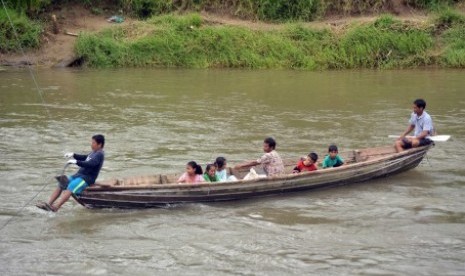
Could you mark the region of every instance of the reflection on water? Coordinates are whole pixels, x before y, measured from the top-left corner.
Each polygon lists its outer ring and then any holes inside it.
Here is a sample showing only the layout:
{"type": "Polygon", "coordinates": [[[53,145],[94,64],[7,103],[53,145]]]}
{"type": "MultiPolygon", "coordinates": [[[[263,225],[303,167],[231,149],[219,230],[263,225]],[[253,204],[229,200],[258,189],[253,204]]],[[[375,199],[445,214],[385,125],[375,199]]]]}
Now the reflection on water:
{"type": "Polygon", "coordinates": [[[168,274],[247,274],[262,275],[303,274],[421,274],[436,275],[464,273],[465,237],[463,230],[465,213],[464,172],[461,161],[464,131],[461,122],[465,112],[462,92],[465,82],[462,71],[346,71],[334,72],[127,69],[123,70],[47,70],[35,72],[43,94],[43,105],[27,71],[0,71],[0,171],[1,183],[0,224],[15,216],[11,223],[1,231],[0,272],[5,275],[56,274],[149,274],[158,271],[168,274]],[[295,157],[315,150],[323,157],[329,143],[337,143],[341,151],[393,143],[386,135],[401,133],[406,127],[413,99],[424,96],[438,132],[453,135],[449,142],[437,144],[419,168],[392,177],[349,186],[236,202],[179,205],[164,209],[136,210],[87,210],[73,202],[67,203],[58,214],[46,213],[26,203],[36,194],[44,200],[54,188],[53,176],[61,172],[64,164],[63,153],[69,151],[90,152],[90,137],[96,133],[106,134],[106,160],[100,178],[121,177],[130,175],[182,171],[186,162],[192,160],[205,164],[221,154],[232,164],[260,156],[263,138],[272,135],[278,140],[278,150],[283,157],[295,157]]]}

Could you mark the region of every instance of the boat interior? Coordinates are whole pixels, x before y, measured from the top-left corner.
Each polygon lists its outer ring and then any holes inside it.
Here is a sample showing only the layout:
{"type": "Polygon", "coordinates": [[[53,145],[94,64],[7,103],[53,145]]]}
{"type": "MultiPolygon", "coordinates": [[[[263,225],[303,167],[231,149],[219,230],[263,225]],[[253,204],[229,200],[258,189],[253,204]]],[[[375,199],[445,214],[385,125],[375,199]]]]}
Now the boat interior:
{"type": "MultiPolygon", "coordinates": [[[[113,178],[95,182],[95,187],[124,187],[145,186],[165,184],[176,184],[179,177],[182,175],[183,171],[182,172],[170,174],[159,174],[136,176],[132,176],[121,178],[113,178]]],[[[369,148],[349,151],[339,152],[339,155],[343,158],[345,165],[349,165],[355,163],[367,161],[396,153],[394,146],[384,146],[386,147],[369,148]]],[[[228,167],[228,175],[233,175],[239,180],[243,179],[246,174],[250,172],[250,168],[239,169],[235,169],[231,167],[228,167]]],[[[288,174],[292,174],[293,169],[299,160],[299,156],[293,159],[284,159],[285,171],[288,174]]],[[[321,164],[326,154],[320,156],[317,162],[318,164],[318,168],[321,169],[321,164]]],[[[253,167],[259,175],[264,173],[260,166],[253,167]]]]}

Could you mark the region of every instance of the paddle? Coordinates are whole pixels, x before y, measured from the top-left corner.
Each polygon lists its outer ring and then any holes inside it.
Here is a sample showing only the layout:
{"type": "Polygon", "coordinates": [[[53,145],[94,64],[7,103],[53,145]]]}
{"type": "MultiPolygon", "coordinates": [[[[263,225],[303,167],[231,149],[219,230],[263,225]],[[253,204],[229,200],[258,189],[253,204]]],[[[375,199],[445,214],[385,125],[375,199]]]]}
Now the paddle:
{"type": "MultiPolygon", "coordinates": [[[[452,135],[433,135],[435,136],[430,136],[430,139],[435,142],[445,142],[449,140],[451,136],[452,135]]],[[[389,138],[399,138],[399,135],[388,135],[389,138]]],[[[406,137],[410,137],[412,136],[408,136],[406,137]]]]}

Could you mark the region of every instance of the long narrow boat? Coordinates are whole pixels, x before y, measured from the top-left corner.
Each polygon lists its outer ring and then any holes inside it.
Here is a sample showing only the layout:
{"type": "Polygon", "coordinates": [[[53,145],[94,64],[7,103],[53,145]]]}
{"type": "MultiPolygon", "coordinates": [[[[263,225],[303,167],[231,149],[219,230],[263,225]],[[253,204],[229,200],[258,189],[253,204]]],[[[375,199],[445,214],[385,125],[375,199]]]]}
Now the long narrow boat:
{"type": "MultiPolygon", "coordinates": [[[[285,193],[312,189],[321,187],[343,185],[365,181],[398,173],[414,168],[420,163],[432,145],[410,149],[399,153],[391,146],[363,149],[340,153],[347,164],[340,167],[295,174],[291,174],[297,160],[284,160],[286,174],[272,177],[216,183],[182,184],[176,184],[179,174],[166,175],[162,174],[114,179],[103,181],[89,187],[79,196],[74,196],[75,200],[87,208],[139,208],[162,207],[174,204],[236,200],[264,196],[276,195],[285,193]]],[[[229,168],[229,173],[241,180],[246,174],[249,169],[239,170],[229,168]]]]}

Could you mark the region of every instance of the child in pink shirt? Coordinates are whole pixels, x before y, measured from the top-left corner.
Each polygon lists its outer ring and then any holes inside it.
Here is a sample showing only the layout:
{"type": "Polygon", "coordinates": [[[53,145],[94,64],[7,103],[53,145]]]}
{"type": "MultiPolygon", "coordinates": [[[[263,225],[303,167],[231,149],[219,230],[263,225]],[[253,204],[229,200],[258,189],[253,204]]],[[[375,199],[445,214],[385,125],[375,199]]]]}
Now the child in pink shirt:
{"type": "Polygon", "coordinates": [[[186,172],[183,174],[181,176],[178,180],[178,183],[195,183],[204,182],[203,173],[203,171],[200,165],[198,165],[195,161],[191,161],[187,163],[186,168],[186,172]]]}

